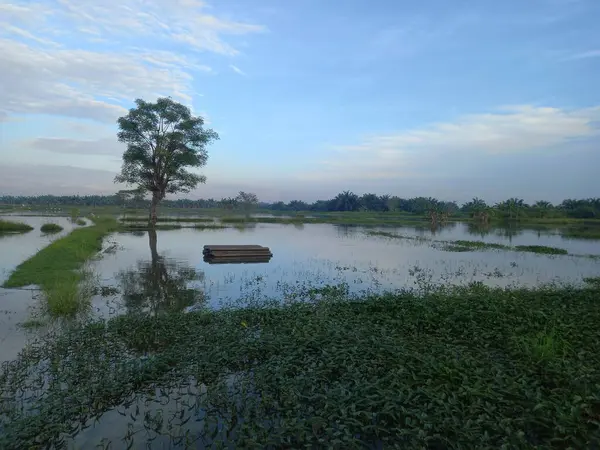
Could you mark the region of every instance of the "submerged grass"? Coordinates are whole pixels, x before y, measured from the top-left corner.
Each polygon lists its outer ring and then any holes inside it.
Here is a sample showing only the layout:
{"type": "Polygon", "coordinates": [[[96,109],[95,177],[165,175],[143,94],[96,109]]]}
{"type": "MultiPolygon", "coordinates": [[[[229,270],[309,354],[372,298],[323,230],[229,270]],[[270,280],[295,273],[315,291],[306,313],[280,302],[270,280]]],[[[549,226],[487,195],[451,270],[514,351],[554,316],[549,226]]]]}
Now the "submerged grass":
{"type": "Polygon", "coordinates": [[[53,223],[44,223],[40,228],[40,230],[44,233],[57,233],[63,231],[63,227],[57,224],[53,223]]]}
{"type": "Polygon", "coordinates": [[[600,327],[600,290],[588,288],[492,289],[476,284],[467,287],[435,289],[422,296],[409,291],[352,299],[344,289],[323,290],[321,300],[280,306],[261,302],[250,308],[186,314],[178,313],[150,317],[135,315],[78,325],[28,348],[0,373],[0,396],[4,402],[0,419],[0,448],[28,448],[78,446],[78,434],[90,445],[85,429],[93,424],[105,445],[143,446],[153,441],[182,447],[291,448],[594,448],[600,444],[600,327]]]}
{"type": "MultiPolygon", "coordinates": [[[[565,255],[569,254],[567,250],[561,248],[537,245],[522,245],[512,246],[496,243],[490,243],[482,241],[458,240],[436,240],[419,236],[407,236],[389,232],[377,231],[366,231],[365,233],[372,236],[376,236],[385,237],[393,239],[403,239],[423,241],[427,241],[433,243],[438,248],[446,251],[459,252],[466,252],[478,250],[485,250],[489,249],[498,250],[504,250],[526,252],[554,255],[565,255]]],[[[595,255],[588,255],[593,257],[595,255]]]]}
{"type": "Polygon", "coordinates": [[[569,252],[565,249],[553,247],[538,245],[518,245],[513,248],[518,251],[530,252],[542,254],[561,255],[565,255],[569,252]]]}
{"type": "MultiPolygon", "coordinates": [[[[199,222],[214,222],[214,219],[211,217],[161,217],[159,216],[157,220],[158,223],[177,222],[192,222],[190,223],[199,222]]],[[[138,223],[143,222],[147,222],[149,218],[138,216],[131,216],[127,217],[123,217],[119,219],[122,222],[134,222],[138,223]]]]}
{"type": "Polygon", "coordinates": [[[20,222],[11,221],[2,219],[0,219],[0,234],[5,233],[18,233],[27,232],[33,230],[33,227],[27,224],[20,222]]]}
{"type": "Polygon", "coordinates": [[[85,262],[100,250],[104,236],[116,228],[116,221],[111,218],[95,218],[93,226],[77,229],[66,236],[53,242],[17,267],[3,284],[4,288],[13,288],[31,285],[38,285],[46,297],[49,312],[53,315],[71,315],[81,307],[81,297],[82,282],[86,280],[87,275],[82,269],[85,262]]]}

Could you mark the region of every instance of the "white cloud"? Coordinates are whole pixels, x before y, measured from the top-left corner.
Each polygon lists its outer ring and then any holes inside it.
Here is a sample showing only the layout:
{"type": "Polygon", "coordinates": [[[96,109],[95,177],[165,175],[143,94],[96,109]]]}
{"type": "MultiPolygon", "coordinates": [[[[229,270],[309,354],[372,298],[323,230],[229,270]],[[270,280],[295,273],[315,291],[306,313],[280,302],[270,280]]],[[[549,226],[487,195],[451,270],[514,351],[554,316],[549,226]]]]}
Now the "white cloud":
{"type": "Polygon", "coordinates": [[[239,75],[246,76],[246,73],[236,66],[232,64],[229,67],[235,72],[239,74],[239,75]]]}
{"type": "Polygon", "coordinates": [[[591,50],[589,51],[583,52],[572,55],[569,59],[573,60],[582,59],[596,58],[600,57],[600,50],[591,50]]]}
{"type": "Polygon", "coordinates": [[[555,148],[568,145],[575,140],[594,138],[600,135],[600,107],[571,110],[523,105],[500,108],[499,112],[466,116],[452,122],[435,124],[429,127],[384,135],[372,136],[357,144],[333,147],[327,160],[321,162],[309,176],[312,180],[327,178],[333,174],[340,179],[394,178],[400,176],[432,176],[432,162],[438,167],[458,166],[488,158],[492,155],[523,153],[555,148]]]}
{"type": "Polygon", "coordinates": [[[83,156],[88,155],[105,155],[119,157],[122,155],[126,147],[125,145],[121,143],[115,138],[106,138],[94,140],[82,140],[63,138],[37,138],[23,143],[21,148],[46,151],[54,153],[77,155],[83,156]]]}
{"type": "Polygon", "coordinates": [[[0,85],[9,88],[0,90],[0,109],[3,116],[10,114],[48,114],[88,118],[112,124],[125,110],[122,105],[140,97],[148,99],[168,95],[190,104],[195,93],[192,88],[194,76],[213,72],[211,67],[200,60],[201,52],[210,52],[230,56],[239,53],[225,37],[265,31],[262,26],[222,19],[206,12],[209,8],[204,2],[189,0],[177,0],[170,2],[133,0],[98,2],[91,0],[59,0],[51,7],[41,1],[18,1],[0,5],[0,85]]]}

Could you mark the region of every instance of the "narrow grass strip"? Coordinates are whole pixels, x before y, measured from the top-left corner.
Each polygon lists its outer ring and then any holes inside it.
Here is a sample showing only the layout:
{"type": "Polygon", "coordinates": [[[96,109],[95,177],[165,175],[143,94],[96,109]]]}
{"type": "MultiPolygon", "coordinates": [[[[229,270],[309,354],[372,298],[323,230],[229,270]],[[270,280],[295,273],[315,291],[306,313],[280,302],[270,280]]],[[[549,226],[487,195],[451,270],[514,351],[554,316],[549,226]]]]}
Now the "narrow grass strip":
{"type": "Polygon", "coordinates": [[[55,241],[18,266],[4,283],[2,287],[9,288],[21,287],[28,285],[37,285],[42,288],[54,283],[58,280],[73,278],[75,270],[79,269],[87,260],[101,249],[102,240],[108,233],[116,228],[116,221],[111,218],[96,218],[93,226],[77,229],[66,236],[55,241]]]}

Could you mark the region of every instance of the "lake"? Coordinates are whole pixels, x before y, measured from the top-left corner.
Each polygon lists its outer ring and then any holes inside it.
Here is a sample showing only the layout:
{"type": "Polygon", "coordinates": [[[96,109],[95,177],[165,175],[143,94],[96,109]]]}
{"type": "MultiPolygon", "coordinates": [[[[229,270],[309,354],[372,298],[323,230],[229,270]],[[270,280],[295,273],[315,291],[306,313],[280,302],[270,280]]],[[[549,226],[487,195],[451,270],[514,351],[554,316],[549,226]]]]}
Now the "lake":
{"type": "MultiPolygon", "coordinates": [[[[148,231],[114,233],[105,240],[103,253],[88,264],[102,289],[92,302],[94,313],[106,317],[127,312],[157,312],[198,306],[216,308],[226,305],[243,305],[253,300],[269,297],[284,300],[306,294],[308,288],[344,284],[350,293],[375,292],[440,283],[462,284],[475,281],[498,286],[522,285],[531,286],[552,282],[580,283],[583,277],[599,275],[600,263],[598,259],[576,255],[600,255],[600,241],[562,238],[553,230],[544,231],[495,229],[485,235],[463,223],[453,223],[439,230],[416,227],[371,228],[325,224],[288,225],[270,224],[254,224],[248,227],[205,230],[187,228],[176,230],[160,230],[156,232],[156,251],[153,256],[148,231]],[[203,261],[202,248],[208,244],[257,244],[270,247],[274,255],[270,262],[259,264],[209,264],[203,261]],[[476,240],[512,245],[542,245],[562,248],[575,255],[547,255],[503,250],[456,252],[444,251],[432,244],[431,240],[476,240]],[[378,230],[424,239],[395,239],[367,234],[378,230]]],[[[0,361],[14,358],[28,337],[37,333],[25,330],[17,324],[27,321],[39,303],[36,290],[0,290],[0,361]]],[[[0,279],[4,280],[18,264],[73,228],[67,218],[52,218],[66,229],[57,235],[43,236],[38,229],[49,218],[29,216],[12,216],[35,227],[34,231],[21,235],[11,235],[0,238],[0,279]]]]}

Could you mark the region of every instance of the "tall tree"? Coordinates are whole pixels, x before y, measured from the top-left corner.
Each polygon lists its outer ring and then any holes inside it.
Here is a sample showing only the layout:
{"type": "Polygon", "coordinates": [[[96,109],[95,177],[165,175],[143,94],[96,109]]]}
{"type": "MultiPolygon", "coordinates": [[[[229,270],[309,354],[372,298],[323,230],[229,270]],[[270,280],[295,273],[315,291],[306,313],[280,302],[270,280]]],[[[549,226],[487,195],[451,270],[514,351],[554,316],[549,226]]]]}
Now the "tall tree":
{"type": "Polygon", "coordinates": [[[199,184],[206,182],[206,177],[187,171],[189,167],[196,168],[205,166],[208,156],[206,146],[218,138],[218,134],[210,129],[204,129],[204,121],[202,117],[193,117],[189,108],[168,98],[159,98],[155,104],[137,98],[135,108],[130,109],[128,114],[118,119],[119,131],[117,135],[119,141],[127,144],[127,149],[124,153],[121,172],[115,177],[115,181],[132,185],[151,194],[149,221],[154,226],[157,220],[157,206],[167,193],[188,192],[199,184]]]}
{"type": "Polygon", "coordinates": [[[256,194],[242,191],[240,191],[235,199],[237,204],[241,207],[245,214],[248,215],[257,207],[259,203],[258,198],[256,194]]]}

